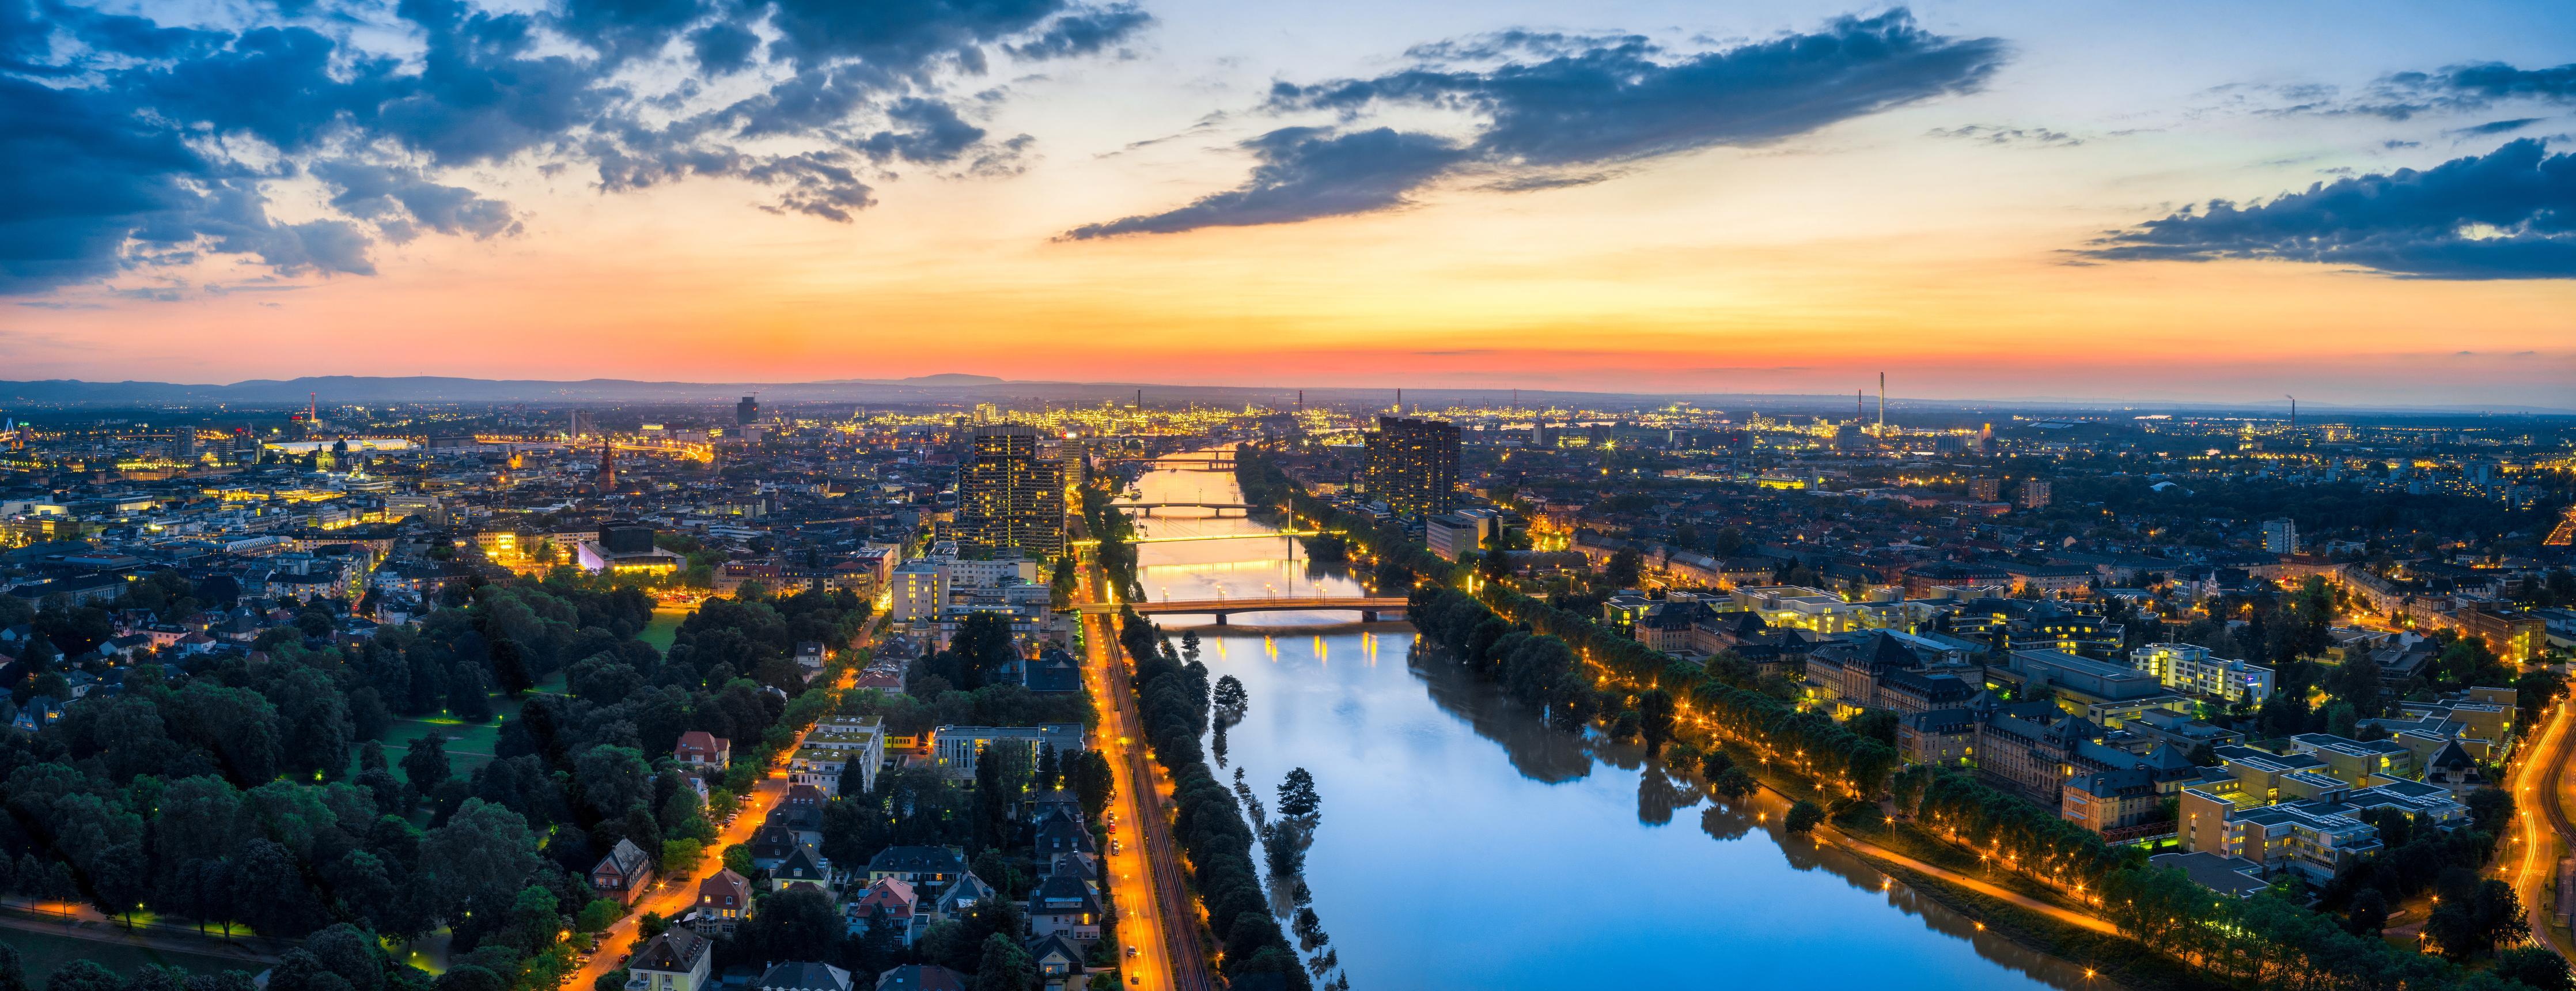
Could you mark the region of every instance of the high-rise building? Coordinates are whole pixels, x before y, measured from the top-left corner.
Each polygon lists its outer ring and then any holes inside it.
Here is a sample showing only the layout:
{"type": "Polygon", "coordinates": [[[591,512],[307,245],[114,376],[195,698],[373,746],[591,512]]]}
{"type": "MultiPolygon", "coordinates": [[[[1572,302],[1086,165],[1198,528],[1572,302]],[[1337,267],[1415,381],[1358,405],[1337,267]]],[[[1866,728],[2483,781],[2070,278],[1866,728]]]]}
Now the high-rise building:
{"type": "Polygon", "coordinates": [[[2299,538],[2295,520],[2288,518],[2278,518],[2262,522],[2262,530],[2266,552],[2278,554],[2294,554],[2299,552],[2299,538]]]}
{"type": "Polygon", "coordinates": [[[1366,486],[1369,495],[1408,515],[1429,515],[1447,512],[1455,508],[1459,466],[1460,436],[1457,426],[1448,422],[1381,415],[1378,420],[1379,430],[1366,435],[1366,486]]]}
{"type": "Polygon", "coordinates": [[[759,408],[755,396],[742,396],[736,407],[737,425],[747,425],[757,422],[759,415],[759,408]]]}
{"type": "Polygon", "coordinates": [[[2030,479],[2024,481],[2019,488],[2017,502],[2021,509],[2037,509],[2047,507],[2051,501],[2051,482],[2038,479],[2030,479]]]}
{"type": "Polygon", "coordinates": [[[1999,500],[2001,491],[2001,481],[1993,478],[1974,478],[1969,481],[1969,492],[1971,499],[1980,502],[1994,502],[1999,500]]]}
{"type": "Polygon", "coordinates": [[[971,456],[960,469],[955,531],[961,543],[985,550],[1016,548],[1031,556],[1050,557],[1063,553],[1065,504],[1062,462],[1041,453],[1038,429],[1024,425],[994,425],[975,428],[971,456]]]}

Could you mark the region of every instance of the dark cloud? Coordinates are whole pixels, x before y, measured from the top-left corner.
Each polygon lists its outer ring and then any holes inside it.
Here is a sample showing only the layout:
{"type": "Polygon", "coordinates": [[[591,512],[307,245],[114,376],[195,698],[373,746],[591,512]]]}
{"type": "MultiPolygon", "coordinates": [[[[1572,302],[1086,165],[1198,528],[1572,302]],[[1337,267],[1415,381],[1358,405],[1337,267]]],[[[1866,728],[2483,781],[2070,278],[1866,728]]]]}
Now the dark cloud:
{"type": "Polygon", "coordinates": [[[1383,210],[1403,205],[1408,192],[1459,164],[1468,152],[1446,139],[1382,127],[1339,135],[1309,126],[1279,129],[1243,143],[1259,161],[1249,181],[1240,188],[1206,196],[1186,206],[1160,214],[1135,216],[1079,228],[1065,235],[1075,240],[1127,234],[1177,232],[1203,227],[1272,224],[1383,210]]]}
{"type": "Polygon", "coordinates": [[[906,129],[879,131],[859,146],[874,160],[900,159],[918,163],[943,163],[952,161],[982,141],[987,132],[966,122],[947,103],[909,98],[888,109],[887,118],[906,129]]]}
{"type": "Polygon", "coordinates": [[[2306,190],[2244,207],[2222,200],[2107,235],[2078,255],[2099,260],[2171,260],[2266,259],[2346,265],[2400,276],[2441,279],[2576,278],[2576,155],[2547,155],[2540,141],[2522,138],[2483,156],[2461,157],[2427,170],[2404,169],[2313,184],[2306,190]]]}
{"type": "Polygon", "coordinates": [[[1765,144],[1902,104],[1977,88],[2004,59],[2004,45],[1996,39],[1956,40],[1922,31],[1902,9],[1869,19],[1839,18],[1818,32],[1670,59],[1656,47],[1634,37],[1529,64],[1511,63],[1484,72],[1418,67],[1371,79],[1274,87],[1271,104],[1282,109],[1316,108],[1355,112],[1388,103],[1465,109],[1487,120],[1474,145],[1487,158],[1540,165],[1622,161],[1713,146],[1765,144]]]}
{"type": "Polygon", "coordinates": [[[2456,136],[2490,136],[2520,130],[2544,119],[2535,117],[2492,121],[2453,130],[2446,133],[2456,136]]]}
{"type": "Polygon", "coordinates": [[[1153,21],[1152,17],[1133,3],[1118,3],[1106,7],[1067,14],[1050,25],[1032,41],[1008,49],[1016,56],[1026,59],[1048,59],[1093,55],[1129,39],[1153,21]]]}
{"type": "Polygon", "coordinates": [[[1516,56],[1551,58],[1597,49],[1648,45],[1646,36],[1630,34],[1590,34],[1520,30],[1509,30],[1417,45],[1406,50],[1405,57],[1428,63],[1484,61],[1516,56]]]}
{"type": "Polygon", "coordinates": [[[447,235],[467,235],[481,239],[518,233],[520,226],[507,204],[482,197],[470,189],[431,182],[414,168],[337,160],[316,163],[313,173],[336,189],[330,203],[347,215],[373,222],[397,243],[409,240],[414,225],[447,235]]]}
{"type": "Polygon", "coordinates": [[[2576,103],[2576,64],[2527,71],[2501,62],[2454,65],[2432,72],[2410,71],[2385,75],[2359,96],[2349,99],[2339,98],[2332,87],[2307,87],[2304,92],[2279,91],[2291,101],[2268,112],[2286,114],[2368,115],[2401,122],[2428,113],[2464,113],[2480,111],[2507,102],[2576,103]]]}
{"type": "Polygon", "coordinates": [[[1475,121],[1472,135],[1461,140],[1377,129],[1333,137],[1306,127],[1281,130],[1250,144],[1262,162],[1249,184],[1170,212],[1083,227],[1071,236],[1177,231],[1199,226],[1284,222],[1398,206],[1412,189],[1468,167],[1503,174],[1502,188],[1541,188],[1565,175],[1597,173],[1605,166],[1710,147],[1764,145],[1895,106],[1978,88],[2006,56],[1998,39],[1951,39],[1923,30],[1900,8],[1875,18],[1837,18],[1819,31],[1693,54],[1670,53],[1639,36],[1514,32],[1417,47],[1412,67],[1373,78],[1273,86],[1267,105],[1272,112],[1327,110],[1349,121],[1385,108],[1431,109],[1462,114],[1475,121]],[[1519,57],[1487,68],[1464,68],[1453,63],[1519,57]],[[1329,158],[1329,166],[1307,169],[1308,154],[1329,158]]]}
{"type": "Polygon", "coordinates": [[[372,273],[371,246],[430,233],[490,239],[519,231],[514,210],[461,176],[466,167],[516,164],[555,174],[572,165],[596,168],[600,188],[613,193],[696,176],[726,176],[775,187],[774,210],[844,221],[875,202],[871,185],[894,162],[954,164],[956,174],[1007,175],[1026,156],[1029,138],[992,139],[941,94],[952,79],[984,70],[988,51],[1033,60],[1089,55],[1132,36],[1151,20],[1135,7],[1056,0],[540,0],[519,5],[448,0],[287,0],[245,5],[220,24],[186,22],[183,6],[143,5],[143,17],[89,8],[108,0],[0,0],[0,228],[0,294],[25,294],[228,254],[283,273],[372,273]],[[269,218],[271,187],[307,175],[322,182],[335,215],[298,224],[269,218]],[[758,69],[774,81],[727,106],[703,107],[707,77],[758,69]],[[629,69],[643,64],[682,66],[682,75],[629,69]],[[756,25],[778,36],[764,46],[756,25]]]}
{"type": "Polygon", "coordinates": [[[692,51],[700,66],[707,72],[720,75],[740,70],[751,66],[761,43],[757,34],[738,24],[730,22],[719,22],[696,30],[689,35],[692,51]]]}
{"type": "Polygon", "coordinates": [[[2042,128],[2018,128],[1989,125],[1967,125],[1957,128],[1936,128],[1927,132],[1927,136],[1997,145],[2011,145],[2041,147],[2065,147],[2083,144],[2083,140],[2065,132],[2042,128]]]}
{"type": "Polygon", "coordinates": [[[1559,174],[1532,174],[1512,176],[1478,187],[1486,191],[1506,193],[1535,192],[1597,184],[1618,177],[1621,173],[1602,171],[1559,174]]]}
{"type": "Polygon", "coordinates": [[[2419,147],[2423,144],[2419,141],[2391,139],[2382,142],[2382,147],[2387,150],[2395,150],[2419,147]]]}

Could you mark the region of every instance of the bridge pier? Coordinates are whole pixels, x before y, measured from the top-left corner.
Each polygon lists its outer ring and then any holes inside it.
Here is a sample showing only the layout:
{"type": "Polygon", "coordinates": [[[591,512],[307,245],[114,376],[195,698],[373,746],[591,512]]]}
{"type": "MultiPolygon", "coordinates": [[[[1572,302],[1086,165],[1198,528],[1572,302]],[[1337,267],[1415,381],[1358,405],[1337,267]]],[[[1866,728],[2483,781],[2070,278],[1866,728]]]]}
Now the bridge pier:
{"type": "Polygon", "coordinates": [[[1228,625],[1229,613],[1220,612],[1214,614],[1214,625],[1220,626],[1224,626],[1228,625]]]}
{"type": "Polygon", "coordinates": [[[1374,610],[1363,610],[1360,614],[1362,623],[1371,623],[1378,622],[1379,618],[1378,612],[1374,610]]]}

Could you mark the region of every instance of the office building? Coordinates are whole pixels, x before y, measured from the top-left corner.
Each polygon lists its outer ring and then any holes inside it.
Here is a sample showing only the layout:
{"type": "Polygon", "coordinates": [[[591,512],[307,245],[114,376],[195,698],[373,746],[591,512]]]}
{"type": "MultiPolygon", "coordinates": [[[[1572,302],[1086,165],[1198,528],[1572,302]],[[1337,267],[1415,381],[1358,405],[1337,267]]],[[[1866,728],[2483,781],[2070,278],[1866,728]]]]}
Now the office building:
{"type": "Polygon", "coordinates": [[[1405,515],[1426,516],[1449,512],[1456,506],[1460,442],[1458,427],[1448,422],[1381,415],[1378,430],[1366,435],[1366,483],[1369,495],[1405,515]]]}
{"type": "Polygon", "coordinates": [[[678,571],[686,562],[683,556],[655,546],[653,528],[630,520],[609,520],[600,526],[593,539],[579,541],[575,555],[576,564],[593,573],[644,574],[666,574],[678,571]]]}
{"type": "Polygon", "coordinates": [[[2130,653],[2132,667],[2152,675],[2165,687],[2223,699],[2230,703],[2243,701],[2258,704],[2268,699],[2273,690],[2274,672],[2270,667],[2237,659],[2215,658],[2206,647],[2177,643],[2154,643],[2137,648],[2130,653]]]}
{"type": "Polygon", "coordinates": [[[1053,557],[1064,552],[1065,498],[1062,461],[1041,452],[1038,429],[1023,425],[998,425],[975,428],[971,458],[960,468],[955,529],[960,544],[986,551],[1015,548],[1033,557],[1053,557]]]}
{"type": "Polygon", "coordinates": [[[2298,531],[2294,520],[2287,518],[2266,520],[2261,524],[2265,548],[2268,552],[2278,554],[2297,554],[2300,549],[2298,531]]]}
{"type": "Polygon", "coordinates": [[[755,396],[742,396],[736,407],[737,425],[747,425],[757,422],[759,415],[759,409],[755,396]]]}

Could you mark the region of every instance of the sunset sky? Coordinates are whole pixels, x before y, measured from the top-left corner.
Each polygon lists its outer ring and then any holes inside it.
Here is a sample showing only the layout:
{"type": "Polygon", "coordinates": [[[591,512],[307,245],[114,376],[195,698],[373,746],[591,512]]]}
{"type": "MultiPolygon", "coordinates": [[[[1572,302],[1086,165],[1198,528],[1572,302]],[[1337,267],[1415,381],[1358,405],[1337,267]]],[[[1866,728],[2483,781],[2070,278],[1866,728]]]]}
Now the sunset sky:
{"type": "Polygon", "coordinates": [[[1434,3],[1003,0],[203,0],[137,3],[0,0],[0,377],[227,381],[318,374],[778,381],[969,372],[1023,379],[1749,392],[1848,392],[1889,371],[1893,394],[1929,398],[2082,397],[2391,404],[2576,403],[2576,4],[2196,4],[1434,3]]]}

